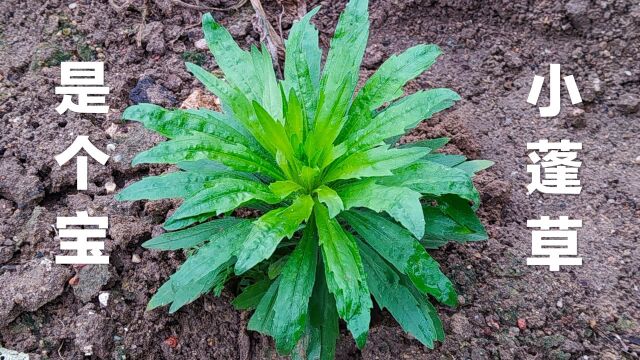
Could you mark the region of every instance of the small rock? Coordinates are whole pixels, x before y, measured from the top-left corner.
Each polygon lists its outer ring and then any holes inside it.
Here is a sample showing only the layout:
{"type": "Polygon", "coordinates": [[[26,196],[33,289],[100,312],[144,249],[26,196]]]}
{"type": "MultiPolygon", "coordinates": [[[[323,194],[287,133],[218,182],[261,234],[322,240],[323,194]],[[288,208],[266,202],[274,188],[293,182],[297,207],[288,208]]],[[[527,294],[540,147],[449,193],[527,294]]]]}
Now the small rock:
{"type": "Polygon", "coordinates": [[[96,312],[94,304],[88,304],[79,310],[79,314],[76,318],[72,330],[75,334],[74,344],[77,350],[87,356],[95,355],[99,358],[105,359],[109,357],[109,351],[113,334],[115,329],[112,323],[107,318],[96,312]]]}
{"type": "Polygon", "coordinates": [[[79,282],[79,277],[76,275],[69,279],[68,283],[70,286],[74,286],[78,284],[79,282]]]}
{"type": "Polygon", "coordinates": [[[590,19],[586,16],[589,6],[589,0],[571,0],[565,4],[565,9],[573,26],[578,29],[584,28],[589,25],[590,19]]]}
{"type": "Polygon", "coordinates": [[[146,42],[145,50],[153,54],[159,55],[163,55],[166,51],[166,44],[163,33],[164,33],[164,27],[162,23],[158,21],[155,21],[145,25],[142,36],[143,42],[146,42]]]}
{"type": "Polygon", "coordinates": [[[139,255],[135,254],[133,254],[132,257],[131,261],[136,264],[141,262],[141,259],[139,255]]]}
{"type": "Polygon", "coordinates": [[[634,159],[634,163],[636,164],[640,164],[640,156],[638,156],[634,159]]]}
{"type": "Polygon", "coordinates": [[[584,110],[579,108],[576,108],[572,110],[571,115],[573,117],[579,117],[583,115],[584,115],[585,111],[584,110]]]}
{"type": "Polygon", "coordinates": [[[80,269],[77,275],[79,279],[77,285],[73,288],[75,296],[85,303],[95,299],[95,297],[109,280],[111,276],[108,265],[87,265],[80,269]]]}
{"type": "Polygon", "coordinates": [[[468,337],[472,334],[469,331],[471,325],[467,317],[460,313],[452,315],[450,323],[452,332],[463,337],[468,337]]]}
{"type": "Polygon", "coordinates": [[[32,261],[18,267],[16,272],[6,272],[0,275],[0,284],[4,284],[1,292],[0,290],[0,328],[4,327],[24,311],[28,311],[32,312],[56,298],[63,292],[64,286],[70,275],[70,268],[61,265],[49,267],[40,261],[32,261]]]}
{"type": "Polygon", "coordinates": [[[221,111],[220,104],[220,100],[216,96],[208,94],[204,94],[200,89],[195,89],[180,106],[180,108],[185,109],[196,109],[201,108],[212,109],[217,111],[221,111]]]}
{"type": "Polygon", "coordinates": [[[526,319],[522,318],[521,318],[517,320],[517,327],[521,330],[525,330],[526,328],[526,319]]]}
{"type": "Polygon", "coordinates": [[[194,44],[197,49],[202,50],[206,50],[208,49],[208,45],[207,44],[206,39],[203,38],[196,41],[195,44],[194,44]]]}
{"type": "Polygon", "coordinates": [[[6,156],[0,159],[0,196],[14,202],[20,209],[32,207],[40,202],[44,198],[45,194],[44,187],[39,177],[35,175],[31,175],[21,162],[17,158],[10,156],[6,156]]]}
{"type": "Polygon", "coordinates": [[[99,302],[102,307],[107,307],[110,294],[107,292],[102,292],[104,293],[100,293],[98,297],[99,302]]]}
{"type": "Polygon", "coordinates": [[[115,192],[117,185],[112,181],[107,181],[104,186],[107,193],[107,194],[111,194],[111,193],[115,192]]]}
{"type": "Polygon", "coordinates": [[[585,111],[583,109],[579,108],[575,108],[571,111],[569,119],[567,119],[567,125],[576,128],[584,128],[586,125],[585,111]]]}
{"type": "Polygon", "coordinates": [[[616,104],[621,111],[626,114],[632,114],[637,112],[640,108],[640,99],[638,96],[628,93],[620,96],[617,101],[616,104]]]}
{"type": "Polygon", "coordinates": [[[112,143],[108,143],[106,147],[107,151],[112,152],[115,150],[116,146],[116,145],[112,143]]]}
{"type": "Polygon", "coordinates": [[[563,306],[563,300],[561,299],[559,299],[556,304],[556,305],[558,308],[562,308],[563,306]]]}
{"type": "Polygon", "coordinates": [[[143,103],[153,103],[167,108],[174,107],[177,101],[173,93],[164,87],[158,84],[149,76],[143,76],[129,94],[129,98],[134,104],[143,103]]]}
{"type": "Polygon", "coordinates": [[[68,6],[69,9],[73,9],[77,8],[77,3],[73,2],[75,3],[70,3],[68,6]]]}
{"type": "Polygon", "coordinates": [[[176,348],[178,345],[178,339],[177,337],[172,335],[173,336],[169,336],[166,340],[165,338],[164,343],[165,344],[171,348],[176,348]]]}

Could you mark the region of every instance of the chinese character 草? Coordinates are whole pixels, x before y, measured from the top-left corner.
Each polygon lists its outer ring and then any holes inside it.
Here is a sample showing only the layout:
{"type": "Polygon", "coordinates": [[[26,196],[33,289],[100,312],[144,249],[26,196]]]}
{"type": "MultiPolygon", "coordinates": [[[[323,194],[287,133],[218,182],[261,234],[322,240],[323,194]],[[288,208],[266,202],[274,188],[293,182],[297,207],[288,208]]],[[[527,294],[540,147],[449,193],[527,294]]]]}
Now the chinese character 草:
{"type": "Polygon", "coordinates": [[[582,258],[577,256],[577,230],[569,230],[572,228],[582,228],[582,220],[578,220],[570,219],[566,216],[561,216],[557,219],[551,219],[547,216],[543,216],[539,219],[531,220],[527,220],[527,227],[541,229],[532,231],[532,257],[527,257],[527,265],[542,266],[549,266],[549,271],[559,271],[559,266],[573,266],[582,265],[582,258]]]}

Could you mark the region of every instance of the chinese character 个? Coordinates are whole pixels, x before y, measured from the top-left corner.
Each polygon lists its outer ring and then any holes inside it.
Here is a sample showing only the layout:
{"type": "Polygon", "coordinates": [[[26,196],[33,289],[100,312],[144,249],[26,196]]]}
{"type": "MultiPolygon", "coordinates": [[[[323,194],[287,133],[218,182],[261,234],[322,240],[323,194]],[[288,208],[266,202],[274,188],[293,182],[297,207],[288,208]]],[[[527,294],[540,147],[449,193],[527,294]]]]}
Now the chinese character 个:
{"type": "Polygon", "coordinates": [[[582,220],[578,220],[570,219],[566,216],[561,216],[557,219],[551,219],[547,216],[543,216],[539,219],[531,220],[527,220],[527,227],[541,229],[532,231],[532,257],[527,257],[527,265],[542,266],[549,266],[549,271],[559,271],[559,266],[575,266],[582,265],[582,258],[577,256],[577,230],[570,230],[570,228],[582,228],[582,220]],[[550,230],[552,228],[558,230],[550,230]]]}
{"type": "MultiPolygon", "coordinates": [[[[550,64],[550,101],[549,106],[539,108],[541,118],[542,117],[552,117],[558,115],[560,111],[560,64],[550,64]]],[[[544,78],[535,74],[527,100],[527,102],[533,105],[536,105],[544,82],[544,78]]],[[[582,102],[582,99],[578,89],[573,75],[563,77],[572,103],[574,105],[582,102]]]]}
{"type": "MultiPolygon", "coordinates": [[[[101,151],[92,144],[87,136],[77,136],[73,143],[65,150],[61,153],[55,156],[55,159],[60,166],[64,165],[66,163],[77,154],[80,150],[84,149],[91,157],[103,165],[105,164],[109,157],[109,156],[101,151]]],[[[77,190],[87,190],[87,182],[88,162],[86,156],[77,156],[77,190]]]]}
{"type": "Polygon", "coordinates": [[[527,172],[531,174],[531,183],[527,185],[528,193],[530,194],[537,190],[543,193],[556,194],[579,194],[582,188],[578,176],[578,170],[581,165],[581,161],[576,161],[577,155],[576,150],[582,150],[582,143],[573,143],[568,140],[564,139],[559,143],[551,143],[546,139],[533,143],[527,143],[527,150],[535,150],[527,154],[533,163],[527,166],[527,172]],[[541,158],[539,153],[547,153],[541,158]]]}
{"type": "Polygon", "coordinates": [[[109,256],[103,255],[101,250],[104,250],[104,241],[88,241],[89,238],[105,238],[108,225],[108,217],[89,217],[87,211],[79,211],[75,217],[58,217],[56,226],[59,230],[59,238],[75,238],[77,241],[60,241],[60,250],[77,250],[77,255],[57,255],[55,261],[59,264],[109,264],[109,256]],[[96,226],[99,228],[92,228],[70,229],[68,227],[73,225],[80,226],[96,226]]]}
{"type": "Polygon", "coordinates": [[[78,113],[108,113],[108,108],[104,94],[105,95],[109,93],[109,88],[104,85],[104,63],[100,62],[61,62],[61,86],[55,88],[55,93],[63,96],[62,102],[56,107],[57,113],[62,114],[68,110],[78,113]],[[72,99],[73,95],[77,95],[78,102],[74,103],[72,99]]]}

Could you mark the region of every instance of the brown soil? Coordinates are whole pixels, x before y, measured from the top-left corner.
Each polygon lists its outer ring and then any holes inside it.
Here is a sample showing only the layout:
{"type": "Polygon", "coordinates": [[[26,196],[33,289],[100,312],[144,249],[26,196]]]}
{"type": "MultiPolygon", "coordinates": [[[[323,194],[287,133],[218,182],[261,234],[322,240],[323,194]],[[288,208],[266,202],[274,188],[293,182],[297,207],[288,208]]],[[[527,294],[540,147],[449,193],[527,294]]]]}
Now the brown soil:
{"type": "MultiPolygon", "coordinates": [[[[368,74],[390,55],[418,43],[437,43],[445,54],[433,68],[410,86],[410,90],[435,86],[453,88],[464,98],[453,109],[420,126],[408,139],[449,135],[454,141],[444,150],[497,161],[494,167],[477,178],[484,202],[480,212],[491,236],[488,242],[469,245],[449,245],[433,253],[462,294],[465,303],[458,309],[439,308],[448,336],[444,344],[430,351],[403,333],[387,312],[376,312],[366,348],[359,352],[345,331],[338,344],[339,359],[606,359],[637,358],[640,351],[640,251],[637,246],[640,214],[640,118],[640,4],[635,0],[505,1],[380,0],[370,3],[372,26],[363,74],[368,74]],[[526,196],[526,143],[545,138],[556,141],[564,138],[583,142],[581,177],[584,191],[578,196],[526,196]],[[565,215],[585,221],[579,236],[579,251],[585,265],[553,273],[541,267],[525,266],[530,250],[530,234],[525,221],[544,215],[565,215]],[[539,118],[537,108],[525,102],[534,73],[545,76],[550,62],[561,63],[564,75],[574,74],[584,100],[577,112],[563,90],[563,111],[553,119],[539,118]]],[[[137,125],[120,122],[121,111],[133,101],[150,101],[166,106],[178,106],[199,86],[183,67],[184,59],[215,69],[211,57],[194,46],[202,36],[198,25],[201,12],[184,8],[166,0],[122,1],[75,1],[34,1],[5,0],[0,3],[0,346],[30,354],[32,359],[78,359],[87,354],[106,359],[217,359],[266,359],[276,357],[269,339],[246,330],[248,314],[235,311],[229,304],[234,288],[219,297],[206,296],[171,316],[163,309],[145,313],[146,301],[184,259],[181,253],[143,250],[139,244],[162,231],[159,225],[176,205],[173,201],[117,203],[104,187],[112,181],[119,188],[148,174],[162,173],[167,167],[129,165],[132,156],[161,139],[137,125]],[[111,266],[72,268],[51,264],[60,243],[52,226],[56,218],[82,210],[111,219],[107,245],[111,266]],[[111,111],[107,116],[57,114],[55,88],[60,79],[59,61],[68,59],[105,61],[111,111]],[[53,159],[79,134],[86,134],[101,149],[114,144],[107,167],[91,163],[89,191],[76,192],[74,165],[59,167],[53,159]],[[97,296],[102,290],[110,293],[108,307],[101,307],[97,296]]],[[[244,46],[260,40],[260,28],[248,3],[235,12],[213,12],[244,46]]],[[[286,32],[302,7],[293,0],[263,4],[274,26],[286,32]]],[[[325,49],[344,2],[324,1],[316,19],[325,49]]],[[[201,4],[224,7],[233,1],[200,0],[201,4]]]]}

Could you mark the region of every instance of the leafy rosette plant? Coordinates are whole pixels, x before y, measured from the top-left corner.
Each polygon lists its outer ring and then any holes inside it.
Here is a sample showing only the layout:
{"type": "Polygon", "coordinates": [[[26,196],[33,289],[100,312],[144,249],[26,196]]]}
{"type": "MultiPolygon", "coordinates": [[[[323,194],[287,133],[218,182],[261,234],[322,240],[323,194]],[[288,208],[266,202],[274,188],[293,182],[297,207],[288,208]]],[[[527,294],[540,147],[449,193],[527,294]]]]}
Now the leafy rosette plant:
{"type": "Polygon", "coordinates": [[[373,298],[381,308],[386,308],[406,331],[429,348],[444,338],[443,328],[429,297],[449,306],[458,305],[455,287],[424,248],[435,248],[451,240],[461,242],[487,239],[485,231],[474,213],[481,199],[471,180],[474,173],[491,165],[488,161],[466,161],[464,156],[433,153],[449,140],[442,138],[397,146],[396,140],[423,120],[453,105],[460,97],[449,89],[432,89],[403,96],[403,85],[429,68],[441,53],[436,45],[419,45],[389,59],[356,91],[359,68],[367,42],[369,26],[367,0],[351,0],[340,18],[323,67],[316,28],[309,22],[317,7],[293,25],[285,44],[284,80],[277,79],[270,54],[265,47],[243,51],[227,31],[207,13],[201,21],[206,41],[224,75],[222,79],[194,64],[186,63],[188,70],[222,101],[222,113],[206,109],[170,110],[147,103],[129,107],[122,117],[139,122],[169,139],[134,157],[133,164],[152,163],[176,164],[180,171],[145,178],[118,193],[119,200],[182,198],[184,203],[165,221],[164,228],[169,231],[143,244],[145,248],[168,250],[186,249],[187,259],[150,300],[148,309],[170,304],[170,313],[208,293],[219,294],[227,280],[237,276],[235,283],[241,292],[233,302],[238,309],[255,309],[247,327],[274,337],[278,352],[309,358],[333,359],[341,318],[361,349],[366,344],[373,298]],[[238,208],[250,209],[255,218],[232,216],[238,208]]]}

